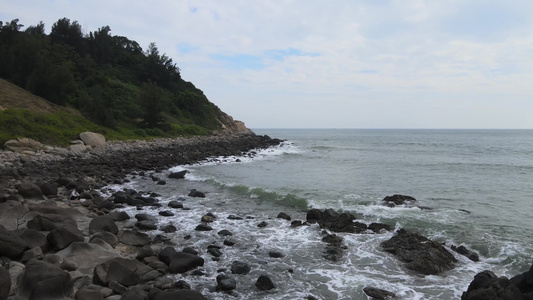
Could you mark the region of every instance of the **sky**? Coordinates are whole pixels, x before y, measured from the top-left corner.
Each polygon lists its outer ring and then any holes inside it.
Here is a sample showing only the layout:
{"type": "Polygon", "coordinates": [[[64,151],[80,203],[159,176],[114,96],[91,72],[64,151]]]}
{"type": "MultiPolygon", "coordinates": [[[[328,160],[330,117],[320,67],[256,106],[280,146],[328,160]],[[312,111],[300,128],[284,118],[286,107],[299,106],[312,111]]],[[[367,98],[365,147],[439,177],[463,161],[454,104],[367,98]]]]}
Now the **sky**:
{"type": "Polygon", "coordinates": [[[64,17],[79,23],[86,34],[108,24],[112,35],[126,36],[146,49],[151,42],[155,42],[160,52],[170,57],[181,70],[182,78],[204,91],[209,100],[236,119],[244,121],[249,128],[518,128],[533,129],[533,0],[333,0],[329,1],[307,0],[246,1],[230,0],[159,0],[155,1],[121,0],[0,0],[0,20],[5,22],[17,18],[26,28],[43,20],[48,34],[54,22],[64,17]]]}

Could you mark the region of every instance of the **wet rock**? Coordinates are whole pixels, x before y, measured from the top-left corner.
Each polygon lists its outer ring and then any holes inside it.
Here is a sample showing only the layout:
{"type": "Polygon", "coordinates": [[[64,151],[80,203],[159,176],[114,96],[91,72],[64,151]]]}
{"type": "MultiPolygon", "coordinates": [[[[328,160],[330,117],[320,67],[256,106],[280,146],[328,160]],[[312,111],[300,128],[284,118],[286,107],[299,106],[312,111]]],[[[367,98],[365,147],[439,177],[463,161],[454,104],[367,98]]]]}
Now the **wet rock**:
{"type": "Polygon", "coordinates": [[[269,253],[268,253],[270,257],[275,258],[283,258],[285,256],[282,252],[278,251],[269,251],[269,253]]]}
{"type": "Polygon", "coordinates": [[[372,223],[368,226],[368,230],[369,229],[375,233],[380,233],[383,231],[392,231],[393,229],[392,227],[386,224],[380,223],[372,223]]]}
{"type": "Polygon", "coordinates": [[[205,198],[205,193],[195,190],[197,189],[193,189],[189,192],[188,196],[196,198],[205,198]]]}
{"type": "Polygon", "coordinates": [[[478,254],[466,248],[465,246],[461,245],[458,247],[452,244],[451,249],[454,251],[466,257],[472,261],[477,262],[479,261],[479,257],[478,254]]]}
{"type": "Polygon", "coordinates": [[[223,244],[227,246],[233,246],[237,243],[231,240],[225,239],[227,240],[224,240],[223,244]]]}
{"type": "Polygon", "coordinates": [[[281,212],[277,215],[277,219],[278,218],[284,219],[290,221],[291,219],[291,217],[287,214],[283,212],[281,212]]]}
{"type": "Polygon", "coordinates": [[[384,251],[391,253],[404,262],[407,268],[418,272],[427,275],[437,274],[444,271],[453,269],[456,261],[454,256],[440,244],[430,240],[427,238],[418,234],[409,232],[401,228],[391,239],[384,241],[381,245],[384,251]]]}
{"type": "Polygon", "coordinates": [[[384,300],[393,299],[397,296],[393,293],[385,290],[372,287],[364,287],[363,290],[364,293],[373,299],[380,300],[384,300]]]}
{"type": "Polygon", "coordinates": [[[214,229],[210,226],[205,224],[200,224],[196,226],[195,230],[198,231],[210,231],[214,229]]]}
{"type": "Polygon", "coordinates": [[[123,243],[127,245],[138,246],[143,246],[148,245],[152,242],[151,241],[147,234],[141,232],[126,230],[122,232],[123,233],[119,236],[119,240],[123,243]]]}
{"type": "Polygon", "coordinates": [[[251,271],[251,267],[247,264],[243,262],[238,261],[234,261],[231,266],[231,273],[234,274],[246,275],[247,274],[251,271]]]}
{"type": "Polygon", "coordinates": [[[170,273],[183,273],[196,268],[196,267],[204,265],[204,259],[196,255],[191,254],[183,252],[177,252],[173,247],[167,247],[160,252],[158,256],[160,260],[167,264],[169,266],[168,271],[170,273]]]}
{"type": "Polygon", "coordinates": [[[174,286],[178,289],[185,289],[190,290],[191,288],[191,287],[188,283],[183,280],[177,280],[179,281],[175,282],[174,286]]]}
{"type": "Polygon", "coordinates": [[[235,215],[229,215],[227,218],[231,220],[243,220],[243,218],[235,215]]]}
{"type": "Polygon", "coordinates": [[[97,216],[92,219],[89,225],[89,232],[92,234],[98,232],[109,232],[115,235],[118,233],[118,227],[110,216],[97,216]]]}
{"type": "Polygon", "coordinates": [[[73,285],[71,277],[69,274],[58,267],[52,264],[36,260],[32,260],[27,263],[23,274],[20,280],[19,291],[20,296],[26,299],[61,299],[70,295],[73,285]]]}
{"type": "Polygon", "coordinates": [[[155,230],[157,229],[157,225],[153,222],[148,220],[143,220],[138,222],[134,225],[138,228],[144,230],[155,230]]]}
{"type": "Polygon", "coordinates": [[[202,215],[201,222],[210,223],[214,222],[214,221],[216,218],[214,216],[210,215],[204,215],[203,217],[202,215]]]}
{"type": "Polygon", "coordinates": [[[160,216],[164,216],[166,217],[170,216],[174,216],[174,212],[173,214],[172,212],[168,210],[163,210],[165,211],[160,211],[159,214],[160,216]]]}
{"type": "Polygon", "coordinates": [[[183,208],[183,203],[178,201],[173,200],[168,203],[168,206],[172,208],[181,209],[183,208]]]}
{"type": "Polygon", "coordinates": [[[220,249],[214,248],[209,248],[207,252],[213,256],[216,257],[220,257],[224,254],[223,253],[220,249]]]}
{"type": "Polygon", "coordinates": [[[417,200],[413,197],[405,195],[397,194],[390,196],[386,196],[382,201],[383,203],[384,201],[386,205],[394,207],[394,206],[399,205],[413,205],[417,200]]]}
{"type": "Polygon", "coordinates": [[[234,234],[228,230],[224,229],[224,230],[219,231],[217,234],[221,236],[231,236],[234,234]]]}
{"type": "Polygon", "coordinates": [[[177,230],[177,229],[174,225],[170,224],[160,227],[160,230],[166,233],[170,233],[178,231],[177,230]]]}
{"type": "Polygon", "coordinates": [[[236,287],[236,283],[235,279],[230,276],[222,274],[221,274],[216,277],[217,285],[217,290],[226,291],[230,291],[235,289],[236,287]]]}
{"type": "Polygon", "coordinates": [[[266,227],[267,225],[268,227],[268,223],[265,221],[263,221],[257,225],[257,227],[262,228],[266,227]]]}
{"type": "Polygon", "coordinates": [[[313,223],[317,223],[321,218],[322,220],[322,211],[318,209],[312,209],[308,211],[306,218],[307,222],[313,224],[313,223]]]}
{"type": "Polygon", "coordinates": [[[189,174],[189,171],[185,170],[182,171],[169,173],[168,178],[179,179],[183,179],[188,172],[189,174]]]}
{"type": "Polygon", "coordinates": [[[259,290],[264,291],[273,289],[275,286],[269,276],[265,275],[260,275],[255,284],[255,285],[259,290]]]}
{"type": "Polygon", "coordinates": [[[303,225],[302,221],[300,220],[295,220],[291,222],[291,227],[299,227],[303,225]]]}

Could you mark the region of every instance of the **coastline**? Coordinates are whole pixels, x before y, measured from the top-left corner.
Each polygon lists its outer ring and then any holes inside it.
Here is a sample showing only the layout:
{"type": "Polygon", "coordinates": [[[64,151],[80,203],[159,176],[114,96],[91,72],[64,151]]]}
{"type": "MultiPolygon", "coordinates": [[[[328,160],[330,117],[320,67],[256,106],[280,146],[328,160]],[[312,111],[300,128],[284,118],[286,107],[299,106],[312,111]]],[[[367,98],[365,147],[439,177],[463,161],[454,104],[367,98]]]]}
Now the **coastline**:
{"type": "MultiPolygon", "coordinates": [[[[262,136],[238,135],[231,136],[185,139],[168,139],[149,142],[109,143],[88,153],[61,155],[52,150],[32,156],[1,153],[0,175],[6,201],[1,204],[3,213],[8,207],[15,225],[11,222],[5,229],[22,236],[28,231],[21,228],[36,227],[34,220],[37,215],[43,216],[47,214],[64,215],[75,220],[78,240],[61,249],[50,249],[50,242],[60,248],[54,238],[48,238],[55,229],[41,227],[39,231],[46,234],[46,243],[38,246],[43,252],[28,246],[17,256],[13,253],[13,260],[1,263],[12,273],[20,267],[19,273],[40,266],[36,261],[56,261],[64,274],[69,269],[69,281],[73,286],[65,295],[73,298],[84,293],[99,293],[107,299],[124,299],[128,296],[141,295],[148,296],[153,289],[176,292],[178,284],[164,279],[174,254],[164,255],[167,248],[163,237],[158,241],[146,241],[146,232],[151,229],[140,227],[154,225],[141,209],[148,208],[168,209],[160,205],[154,195],[149,196],[126,189],[113,193],[112,197],[102,196],[101,191],[111,184],[120,185],[127,182],[128,175],[138,175],[150,180],[157,180],[164,184],[167,167],[191,164],[212,157],[242,155],[253,149],[274,146],[282,141],[262,136]],[[94,279],[98,272],[108,274],[111,263],[125,267],[132,263],[132,258],[135,262],[140,261],[158,271],[148,276],[147,272],[140,275],[143,280],[132,284],[122,277],[118,281],[119,285],[102,277],[98,280],[94,279]],[[91,254],[99,253],[96,244],[128,261],[116,261],[117,256],[107,256],[108,261],[88,267],[73,258],[74,246],[92,247],[91,254]],[[45,197],[21,191],[21,183],[32,183],[40,188],[54,182],[60,185],[56,193],[45,197]],[[114,208],[131,207],[130,217],[135,216],[137,223],[118,221],[118,212],[114,208]],[[72,188],[81,189],[83,202],[68,202],[69,192],[72,188]],[[158,266],[157,261],[165,263],[168,267],[158,266]],[[142,220],[136,215],[145,215],[142,220]],[[126,233],[134,236],[124,237],[126,233]],[[23,259],[27,265],[20,264],[23,259]]],[[[342,242],[330,236],[329,254],[342,256],[342,242]]],[[[225,291],[221,282],[231,282],[232,277],[216,277],[217,288],[232,297],[239,297],[229,286],[225,291]]],[[[209,252],[201,255],[204,260],[216,259],[218,245],[208,245],[209,252]]],[[[23,281],[17,283],[11,291],[19,296],[28,293],[23,281]]],[[[209,226],[211,215],[202,216],[202,225],[209,226]]],[[[200,269],[190,274],[202,276],[200,269]]],[[[9,223],[3,214],[2,224],[9,223]]],[[[348,215],[348,224],[352,225],[352,219],[348,215]]],[[[489,275],[483,277],[489,280],[494,279],[489,275]]],[[[311,294],[305,299],[315,299],[311,294]]],[[[185,217],[191,217],[185,209],[185,217]]],[[[149,299],[164,299],[154,296],[149,299]]],[[[138,264],[137,269],[145,268],[138,264]]],[[[194,295],[199,299],[204,296],[194,295]]]]}

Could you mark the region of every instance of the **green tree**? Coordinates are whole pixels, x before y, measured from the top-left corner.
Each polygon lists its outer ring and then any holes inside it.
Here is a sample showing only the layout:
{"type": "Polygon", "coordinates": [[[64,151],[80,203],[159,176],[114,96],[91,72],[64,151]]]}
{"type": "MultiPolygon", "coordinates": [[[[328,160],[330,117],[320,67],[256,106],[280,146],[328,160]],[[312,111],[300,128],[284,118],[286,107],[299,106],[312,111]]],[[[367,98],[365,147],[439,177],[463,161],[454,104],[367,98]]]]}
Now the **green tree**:
{"type": "Polygon", "coordinates": [[[164,120],[162,116],[163,107],[162,96],[162,92],[160,88],[155,83],[151,82],[147,82],[142,85],[139,97],[140,105],[142,109],[143,126],[146,128],[155,128],[159,127],[164,120]]]}

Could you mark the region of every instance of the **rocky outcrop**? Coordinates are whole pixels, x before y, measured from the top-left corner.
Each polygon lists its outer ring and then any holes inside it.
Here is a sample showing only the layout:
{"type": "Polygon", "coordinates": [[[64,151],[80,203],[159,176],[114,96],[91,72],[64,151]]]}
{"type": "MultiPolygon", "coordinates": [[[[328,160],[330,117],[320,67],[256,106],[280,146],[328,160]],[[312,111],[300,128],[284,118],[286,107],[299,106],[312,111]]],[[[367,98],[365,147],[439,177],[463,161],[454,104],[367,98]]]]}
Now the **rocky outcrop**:
{"type": "Polygon", "coordinates": [[[407,268],[426,275],[431,275],[440,273],[444,271],[453,269],[457,261],[453,255],[440,244],[433,241],[421,235],[410,232],[404,229],[400,229],[391,239],[384,241],[381,245],[384,251],[391,253],[404,263],[407,268]]]}
{"type": "Polygon", "coordinates": [[[405,195],[397,194],[391,196],[387,196],[381,201],[383,202],[388,206],[389,206],[393,207],[397,205],[411,205],[415,204],[417,200],[414,197],[405,195]]]}
{"type": "Polygon", "coordinates": [[[503,277],[498,277],[491,271],[486,270],[481,272],[476,275],[466,291],[461,295],[461,300],[526,300],[533,299],[533,264],[529,270],[510,279],[503,277]]]}
{"type": "Polygon", "coordinates": [[[252,135],[255,133],[254,132],[245,126],[244,122],[236,120],[234,120],[231,116],[226,114],[222,112],[218,119],[221,125],[222,129],[219,133],[226,134],[247,134],[252,135]]]}
{"type": "Polygon", "coordinates": [[[18,139],[9,140],[4,144],[4,148],[11,151],[19,153],[28,153],[35,152],[41,150],[45,148],[45,146],[39,142],[32,139],[26,138],[16,138],[18,139]]]}

